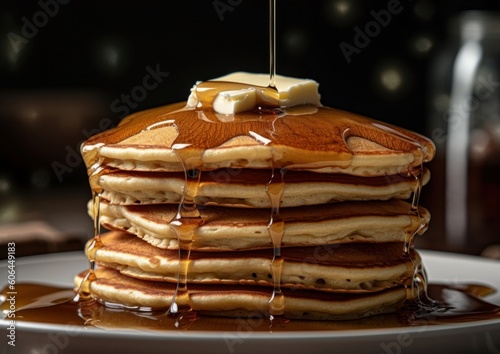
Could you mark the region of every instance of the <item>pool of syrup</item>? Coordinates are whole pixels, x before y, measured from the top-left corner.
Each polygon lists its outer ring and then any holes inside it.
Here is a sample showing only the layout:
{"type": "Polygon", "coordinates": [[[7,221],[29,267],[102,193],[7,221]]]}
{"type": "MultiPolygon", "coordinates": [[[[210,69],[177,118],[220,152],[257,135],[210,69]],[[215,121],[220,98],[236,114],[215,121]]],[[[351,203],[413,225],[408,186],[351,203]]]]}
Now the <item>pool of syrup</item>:
{"type": "MultiPolygon", "coordinates": [[[[139,311],[118,307],[105,306],[96,301],[75,301],[75,293],[73,289],[30,283],[18,283],[17,288],[15,320],[17,323],[24,322],[64,325],[68,323],[89,328],[164,331],[180,330],[187,331],[218,331],[222,332],[235,331],[243,325],[251,326],[252,330],[263,332],[345,330],[355,330],[393,328],[405,328],[417,326],[452,324],[488,320],[500,320],[500,306],[485,301],[483,297],[496,291],[488,286],[473,284],[456,285],[428,284],[428,296],[418,302],[409,301],[396,313],[373,316],[357,320],[333,321],[288,320],[284,318],[270,316],[266,314],[255,312],[236,318],[215,317],[196,313],[180,322],[178,316],[172,316],[170,309],[151,311],[139,311]]],[[[8,289],[4,288],[1,294],[3,302],[0,308],[5,315],[9,310],[8,289]]]]}

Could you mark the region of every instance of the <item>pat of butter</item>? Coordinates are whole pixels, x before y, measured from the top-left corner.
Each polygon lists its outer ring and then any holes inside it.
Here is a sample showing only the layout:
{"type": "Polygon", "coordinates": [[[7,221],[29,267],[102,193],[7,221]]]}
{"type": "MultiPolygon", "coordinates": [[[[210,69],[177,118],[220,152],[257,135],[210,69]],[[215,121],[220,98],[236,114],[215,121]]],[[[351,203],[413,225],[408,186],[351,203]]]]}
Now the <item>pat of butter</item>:
{"type": "Polygon", "coordinates": [[[249,89],[233,90],[227,91],[223,91],[217,94],[212,104],[214,109],[217,113],[226,114],[232,114],[240,112],[247,111],[252,109],[256,106],[257,100],[257,91],[253,88],[247,88],[249,89]]]}
{"type": "MultiPolygon", "coordinates": [[[[248,85],[248,87],[242,89],[222,91],[217,93],[212,103],[213,108],[217,113],[226,114],[233,114],[253,109],[258,102],[262,101],[262,91],[258,88],[264,88],[268,86],[270,79],[269,75],[243,72],[237,72],[211,80],[216,81],[233,82],[248,85]]],[[[316,81],[308,79],[301,79],[276,75],[275,86],[279,94],[279,106],[285,108],[300,105],[308,105],[321,106],[320,97],[318,90],[319,85],[316,81]]],[[[199,103],[196,93],[196,87],[195,85],[188,100],[188,105],[196,107],[199,103]]]]}

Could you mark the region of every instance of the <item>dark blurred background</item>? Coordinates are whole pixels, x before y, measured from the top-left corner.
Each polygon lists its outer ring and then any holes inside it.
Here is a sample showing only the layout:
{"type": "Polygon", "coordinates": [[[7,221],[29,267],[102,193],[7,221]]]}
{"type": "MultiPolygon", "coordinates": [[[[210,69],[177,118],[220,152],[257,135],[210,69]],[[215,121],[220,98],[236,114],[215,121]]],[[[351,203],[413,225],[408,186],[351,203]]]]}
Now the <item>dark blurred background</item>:
{"type": "MultiPolygon", "coordinates": [[[[3,4],[0,13],[0,219],[4,241],[13,235],[43,234],[46,239],[52,239],[52,246],[42,243],[26,252],[35,253],[79,248],[81,242],[92,235],[92,224],[86,214],[86,203],[90,196],[85,169],[79,155],[78,145],[89,136],[117,124],[125,114],[185,99],[194,83],[236,71],[269,72],[268,0],[142,1],[95,1],[41,0],[37,1],[12,1],[3,4]],[[144,79],[148,74],[151,79],[145,84],[144,79]]],[[[500,10],[498,1],[444,1],[278,0],[277,7],[277,74],[310,78],[319,81],[323,104],[349,110],[427,134],[435,97],[436,69],[444,49],[454,45],[448,28],[451,19],[468,10],[480,10],[490,13],[500,10]]],[[[431,225],[421,244],[429,248],[479,253],[486,243],[470,249],[447,247],[438,209],[435,226],[431,225]]],[[[424,191],[423,201],[433,214],[441,202],[433,199],[441,187],[434,187],[433,198],[424,191]]]]}

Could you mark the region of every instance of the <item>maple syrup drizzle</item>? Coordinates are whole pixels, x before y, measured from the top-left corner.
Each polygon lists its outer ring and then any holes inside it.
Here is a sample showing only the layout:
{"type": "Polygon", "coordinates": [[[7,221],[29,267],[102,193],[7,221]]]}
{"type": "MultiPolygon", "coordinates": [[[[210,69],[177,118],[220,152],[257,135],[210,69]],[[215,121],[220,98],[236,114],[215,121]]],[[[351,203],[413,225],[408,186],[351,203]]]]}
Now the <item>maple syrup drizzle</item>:
{"type": "Polygon", "coordinates": [[[96,276],[95,272],[96,268],[95,254],[103,246],[100,237],[101,230],[100,219],[100,208],[102,188],[98,185],[98,180],[101,175],[106,172],[103,161],[104,160],[95,158],[97,154],[97,148],[102,145],[99,144],[91,147],[83,147],[92,151],[93,154],[96,161],[90,164],[88,171],[89,181],[92,192],[93,231],[94,231],[92,241],[87,248],[86,251],[89,261],[89,268],[86,275],[81,283],[77,293],[73,300],[82,303],[93,301],[91,290],[91,283],[96,280],[96,276]]]}
{"type": "Polygon", "coordinates": [[[184,169],[185,177],[185,183],[182,198],[179,204],[176,216],[170,221],[169,225],[176,233],[178,241],[178,247],[179,257],[178,261],[179,267],[177,278],[176,290],[172,298],[169,313],[176,318],[175,326],[179,328],[188,328],[197,317],[196,313],[192,309],[190,303],[190,296],[188,286],[190,257],[191,249],[196,230],[204,223],[197,207],[196,200],[201,176],[201,172],[198,168],[199,161],[201,161],[201,157],[195,156],[184,150],[190,144],[174,144],[173,149],[181,161],[184,169]]]}
{"type": "Polygon", "coordinates": [[[281,255],[281,247],[285,229],[285,222],[281,216],[279,211],[285,185],[284,179],[285,171],[283,168],[277,174],[274,168],[272,171],[272,176],[266,187],[266,191],[271,203],[271,214],[268,226],[268,230],[273,246],[273,257],[271,261],[271,265],[273,285],[273,291],[269,302],[270,306],[269,311],[271,316],[283,316],[285,313],[285,297],[281,289],[281,277],[283,265],[283,259],[281,255]]]}
{"type": "Polygon", "coordinates": [[[423,184],[422,180],[423,176],[423,163],[418,169],[410,168],[409,174],[415,178],[415,186],[411,198],[411,204],[410,209],[408,213],[410,219],[417,219],[418,223],[415,225],[411,225],[406,231],[406,236],[404,242],[404,246],[403,253],[408,255],[413,245],[415,237],[418,233],[423,233],[426,229],[428,225],[420,215],[419,210],[419,200],[423,184]]]}
{"type": "Polygon", "coordinates": [[[103,245],[100,237],[101,231],[100,218],[101,194],[103,190],[99,183],[99,178],[108,171],[103,158],[98,156],[98,150],[105,143],[99,143],[92,145],[82,145],[82,154],[86,160],[88,179],[89,177],[89,183],[92,193],[93,232],[93,237],[92,241],[86,249],[86,253],[89,260],[89,268],[73,300],[83,306],[87,306],[89,302],[95,301],[92,296],[91,289],[91,283],[97,279],[95,272],[96,268],[95,254],[103,245]]]}
{"type": "MultiPolygon", "coordinates": [[[[271,267],[273,283],[273,289],[269,304],[269,312],[271,321],[275,320],[276,316],[284,319],[285,311],[285,296],[281,289],[282,270],[284,261],[281,255],[281,250],[285,229],[285,222],[280,214],[280,206],[284,191],[285,186],[284,177],[286,169],[282,168],[278,174],[274,165],[277,158],[273,150],[273,165],[271,178],[266,187],[266,192],[269,198],[271,207],[271,214],[268,226],[268,230],[273,246],[273,257],[271,263],[271,267]]],[[[270,63],[269,72],[270,78],[268,88],[273,89],[277,92],[276,85],[276,0],[269,0],[269,49],[270,63]]],[[[272,137],[275,131],[271,132],[272,137]]]]}
{"type": "Polygon", "coordinates": [[[92,301],[91,283],[96,280],[96,276],[95,272],[96,268],[96,264],[95,255],[98,250],[103,247],[103,245],[100,236],[100,200],[101,198],[99,193],[93,191],[93,197],[92,204],[94,219],[94,236],[91,242],[87,248],[86,253],[89,260],[89,268],[78,290],[77,294],[74,299],[74,301],[92,301]]]}
{"type": "MultiPolygon", "coordinates": [[[[418,164],[410,164],[409,169],[407,173],[415,178],[415,186],[411,198],[411,205],[407,215],[410,217],[410,225],[405,231],[405,236],[402,253],[402,257],[407,257],[412,261],[414,272],[408,284],[402,284],[406,287],[409,294],[408,298],[418,304],[423,308],[437,308],[437,302],[430,297],[427,290],[428,284],[428,279],[425,268],[421,261],[413,257],[411,250],[413,246],[415,236],[419,233],[423,233],[428,227],[427,222],[419,215],[419,200],[423,184],[424,158],[426,151],[426,147],[415,139],[389,126],[375,122],[371,124],[378,129],[396,136],[406,141],[409,145],[414,146],[417,152],[415,160],[421,162],[418,164]],[[416,217],[417,223],[412,222],[416,217]]],[[[342,136],[345,145],[348,146],[347,140],[350,136],[357,135],[348,128],[343,131],[342,136]]],[[[386,176],[388,185],[391,185],[391,176],[386,176]]]]}
{"type": "MultiPolygon", "coordinates": [[[[414,243],[415,236],[419,233],[423,233],[428,227],[427,222],[420,216],[419,209],[419,201],[423,183],[423,175],[424,165],[423,167],[423,160],[419,166],[411,166],[409,172],[415,179],[415,186],[412,194],[411,207],[409,213],[410,218],[413,217],[417,217],[418,223],[412,232],[408,232],[404,244],[404,254],[409,255],[414,243]]],[[[412,257],[410,257],[412,261],[414,270],[414,274],[411,280],[411,286],[410,288],[412,300],[416,302],[421,308],[437,308],[438,304],[436,300],[432,299],[429,295],[428,290],[428,278],[426,270],[422,262],[412,257]]],[[[425,147],[420,144],[416,144],[419,145],[417,150],[423,156],[425,147]]]]}
{"type": "MultiPolygon", "coordinates": [[[[406,230],[406,236],[404,242],[403,255],[408,256],[412,255],[410,251],[413,246],[415,236],[419,233],[423,233],[428,227],[427,222],[419,215],[419,201],[423,183],[423,175],[426,152],[426,148],[423,144],[401,132],[390,127],[379,123],[372,123],[377,128],[391,133],[406,141],[415,147],[416,157],[415,161],[421,161],[418,163],[412,163],[409,167],[408,174],[415,178],[415,185],[411,199],[411,206],[408,214],[411,219],[416,217],[418,221],[416,226],[411,226],[406,230]]],[[[408,287],[411,294],[411,298],[423,307],[427,308],[430,306],[437,306],[437,302],[430,297],[428,293],[428,279],[424,265],[417,259],[410,257],[414,268],[414,274],[411,280],[411,285],[408,287]]]]}

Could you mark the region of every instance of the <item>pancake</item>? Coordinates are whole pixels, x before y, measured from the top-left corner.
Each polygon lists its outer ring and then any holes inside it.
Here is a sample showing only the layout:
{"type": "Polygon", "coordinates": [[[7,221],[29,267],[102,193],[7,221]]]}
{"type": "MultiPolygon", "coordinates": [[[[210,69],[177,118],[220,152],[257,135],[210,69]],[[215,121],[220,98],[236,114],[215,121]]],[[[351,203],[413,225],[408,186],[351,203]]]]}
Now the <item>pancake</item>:
{"type": "MultiPolygon", "coordinates": [[[[301,171],[285,171],[282,177],[284,184],[280,207],[287,207],[320,204],[350,200],[385,200],[393,198],[402,199],[408,199],[417,187],[427,183],[430,178],[430,172],[425,169],[421,180],[412,175],[405,174],[371,177],[347,176],[343,174],[330,174],[301,171]]],[[[197,187],[196,203],[200,205],[208,205],[213,204],[240,207],[270,208],[272,202],[267,193],[267,188],[272,178],[272,171],[259,169],[222,169],[201,174],[200,182],[197,187]]],[[[182,200],[185,184],[185,173],[113,171],[98,177],[98,183],[103,189],[102,197],[116,204],[141,204],[178,203],[182,200]]]]}
{"type": "MultiPolygon", "coordinates": [[[[341,320],[356,319],[374,315],[393,312],[400,308],[407,296],[406,288],[400,286],[376,292],[360,294],[343,294],[291,289],[283,289],[285,297],[284,315],[291,319],[332,320],[341,320]]],[[[179,307],[188,306],[197,313],[215,316],[226,316],[235,317],[258,313],[268,313],[270,294],[268,289],[260,287],[237,285],[225,285],[189,284],[189,297],[176,297],[176,302],[179,307]]],[[[172,302],[177,284],[161,282],[146,281],[122,275],[118,271],[105,267],[101,267],[96,270],[97,279],[91,283],[91,292],[98,300],[111,306],[148,309],[168,309],[172,302]]],[[[75,278],[75,286],[79,287],[86,273],[80,273],[75,278]]]]}
{"type": "MultiPolygon", "coordinates": [[[[322,205],[290,208],[282,208],[281,217],[285,223],[285,228],[281,246],[315,246],[327,244],[359,242],[404,242],[409,236],[414,234],[430,220],[430,214],[425,208],[419,207],[419,215],[409,213],[411,206],[408,202],[400,200],[391,200],[387,201],[353,202],[335,203],[322,205]]],[[[195,230],[190,245],[192,250],[214,251],[243,250],[273,247],[272,242],[269,236],[269,210],[253,208],[233,208],[208,206],[198,209],[204,223],[195,230]]],[[[178,240],[176,232],[169,224],[177,215],[177,205],[170,204],[150,205],[116,205],[102,200],[100,207],[100,221],[106,228],[125,231],[136,235],[156,247],[170,249],[178,249],[178,240]]],[[[92,204],[89,203],[88,213],[94,218],[92,204]]]]}
{"type": "MultiPolygon", "coordinates": [[[[424,233],[430,218],[428,211],[418,205],[421,188],[430,180],[430,173],[425,164],[434,158],[435,147],[431,140],[408,130],[345,111],[321,106],[315,84],[307,86],[303,79],[298,84],[278,92],[272,88],[220,81],[198,84],[187,101],[135,113],[123,119],[117,127],[95,135],[81,145],[94,198],[88,212],[100,224],[113,231],[100,235],[96,226],[96,237],[88,243],[87,256],[97,266],[96,275],[83,285],[84,292],[111,306],[172,309],[170,314],[182,319],[184,311],[210,315],[239,316],[256,311],[289,318],[334,320],[351,319],[397,311],[406,299],[408,291],[424,274],[418,253],[413,248],[413,236],[424,233]],[[313,101],[301,101],[311,93],[313,101]],[[282,98],[293,103],[281,105],[282,98]]],[[[82,280],[80,274],[75,280],[77,287],[82,280]]]]}
{"type": "MultiPolygon", "coordinates": [[[[341,292],[372,292],[408,283],[413,274],[413,263],[418,261],[418,255],[402,256],[404,246],[402,242],[374,244],[356,243],[318,246],[314,247],[291,247],[282,249],[281,287],[295,289],[307,288],[313,290],[341,292]]],[[[119,232],[112,232],[101,235],[102,246],[94,252],[94,259],[100,265],[119,270],[122,274],[141,279],[177,283],[179,267],[179,253],[174,250],[163,250],[152,246],[132,235],[119,232]]],[[[190,283],[224,284],[240,284],[273,287],[271,263],[273,259],[273,251],[268,249],[236,252],[190,252],[187,276],[190,283]]]]}
{"type": "Polygon", "coordinates": [[[188,107],[185,101],[132,114],[121,121],[117,128],[92,136],[82,145],[82,154],[88,167],[105,165],[128,171],[184,171],[186,167],[185,159],[189,156],[189,166],[201,170],[212,170],[222,168],[269,168],[312,169],[317,172],[338,173],[362,176],[382,176],[408,172],[413,167],[417,167],[433,158],[435,151],[432,141],[420,135],[401,128],[341,110],[324,107],[311,107],[299,109],[283,109],[273,113],[249,111],[223,117],[211,110],[188,107]]]}

